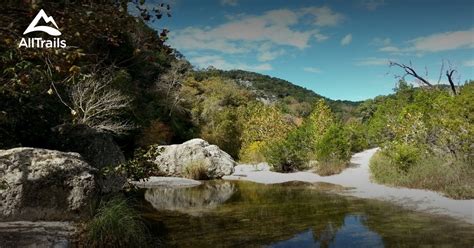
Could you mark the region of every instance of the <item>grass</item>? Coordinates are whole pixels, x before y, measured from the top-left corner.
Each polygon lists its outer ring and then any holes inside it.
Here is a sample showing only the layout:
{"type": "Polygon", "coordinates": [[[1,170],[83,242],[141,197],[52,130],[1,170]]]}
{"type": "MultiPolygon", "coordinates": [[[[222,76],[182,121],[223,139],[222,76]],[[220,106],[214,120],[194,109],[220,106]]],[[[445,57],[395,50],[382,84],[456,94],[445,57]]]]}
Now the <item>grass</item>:
{"type": "Polygon", "coordinates": [[[326,161],[318,162],[316,166],[315,167],[315,171],[318,175],[323,176],[327,176],[341,173],[343,170],[347,168],[348,162],[344,161],[336,160],[328,160],[330,161],[326,161]]]}
{"type": "Polygon", "coordinates": [[[200,160],[196,160],[198,161],[193,161],[188,163],[184,168],[183,175],[186,178],[197,180],[205,180],[209,179],[207,173],[207,166],[206,166],[204,161],[200,160]]]}
{"type": "Polygon", "coordinates": [[[427,189],[443,193],[445,196],[456,199],[474,199],[474,167],[460,161],[447,161],[447,159],[434,156],[426,156],[419,159],[405,171],[400,171],[390,158],[380,151],[371,158],[370,167],[373,178],[376,182],[396,186],[401,186],[410,188],[427,189]]]}
{"type": "Polygon", "coordinates": [[[126,200],[122,198],[115,198],[104,203],[102,203],[93,219],[86,225],[85,236],[86,247],[148,247],[148,231],[144,223],[137,212],[127,204],[126,200]]]}

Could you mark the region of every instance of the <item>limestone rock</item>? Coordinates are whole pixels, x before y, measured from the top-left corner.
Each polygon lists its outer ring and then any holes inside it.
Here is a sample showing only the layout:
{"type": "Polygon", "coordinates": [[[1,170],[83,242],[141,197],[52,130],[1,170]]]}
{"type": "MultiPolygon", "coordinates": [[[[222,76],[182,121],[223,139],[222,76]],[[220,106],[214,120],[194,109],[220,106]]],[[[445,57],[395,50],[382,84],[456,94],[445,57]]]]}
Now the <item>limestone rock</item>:
{"type": "Polygon", "coordinates": [[[85,162],[78,153],[66,153],[52,150],[29,148],[15,148],[8,150],[0,150],[0,220],[61,220],[76,219],[87,214],[91,203],[96,192],[94,177],[91,172],[95,170],[85,162]]]}
{"type": "Polygon", "coordinates": [[[159,156],[153,161],[159,168],[159,175],[182,177],[185,168],[194,162],[200,162],[205,166],[207,177],[211,179],[224,177],[223,176],[232,174],[236,164],[230,155],[223,151],[217,145],[211,145],[203,139],[193,139],[181,144],[174,145],[160,146],[158,147],[161,151],[159,156]]]}

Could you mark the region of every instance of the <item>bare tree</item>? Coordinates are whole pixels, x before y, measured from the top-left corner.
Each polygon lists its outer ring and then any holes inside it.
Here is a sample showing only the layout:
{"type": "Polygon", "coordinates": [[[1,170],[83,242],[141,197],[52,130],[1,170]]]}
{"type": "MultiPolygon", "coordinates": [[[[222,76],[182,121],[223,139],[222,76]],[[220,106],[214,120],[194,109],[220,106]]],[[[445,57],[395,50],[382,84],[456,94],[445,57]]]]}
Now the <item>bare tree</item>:
{"type": "Polygon", "coordinates": [[[167,72],[162,75],[156,83],[156,87],[158,91],[164,95],[166,101],[169,105],[169,114],[170,116],[177,107],[181,97],[179,93],[182,85],[182,82],[187,75],[187,72],[190,70],[191,66],[187,60],[183,59],[179,59],[171,62],[171,66],[167,72]]]}
{"type": "Polygon", "coordinates": [[[110,132],[116,134],[120,134],[125,132],[134,128],[134,126],[128,122],[119,119],[119,115],[125,111],[130,106],[131,100],[118,90],[111,87],[112,77],[108,75],[101,77],[94,75],[88,75],[71,87],[70,94],[70,98],[72,102],[72,113],[76,118],[77,124],[84,124],[102,132],[110,132]]]}
{"type": "MultiPolygon", "coordinates": [[[[429,87],[433,87],[433,84],[431,83],[426,79],[418,73],[415,70],[411,64],[411,61],[409,65],[397,63],[397,62],[390,61],[389,66],[391,67],[395,66],[400,68],[404,70],[405,72],[406,73],[402,76],[403,80],[405,76],[409,75],[415,78],[421,82],[423,84],[429,87]]],[[[450,66],[448,70],[446,70],[446,76],[451,87],[451,89],[454,95],[456,95],[457,94],[455,85],[453,79],[453,74],[457,71],[451,67],[453,66],[450,66]]],[[[439,83],[441,79],[442,73],[444,69],[444,61],[443,61],[440,72],[440,76],[438,82],[439,83]]]]}

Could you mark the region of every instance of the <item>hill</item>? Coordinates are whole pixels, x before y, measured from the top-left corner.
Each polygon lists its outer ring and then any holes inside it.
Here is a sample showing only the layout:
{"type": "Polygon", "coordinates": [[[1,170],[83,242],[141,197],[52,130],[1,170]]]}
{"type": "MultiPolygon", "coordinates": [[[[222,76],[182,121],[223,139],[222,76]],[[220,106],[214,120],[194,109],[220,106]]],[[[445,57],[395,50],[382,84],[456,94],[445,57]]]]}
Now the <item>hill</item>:
{"type": "Polygon", "coordinates": [[[357,115],[356,109],[363,101],[333,100],[320,95],[313,91],[297,85],[291,82],[278,78],[258,73],[241,70],[232,70],[226,71],[213,68],[196,72],[198,79],[206,78],[214,76],[222,77],[224,79],[229,79],[235,82],[241,87],[249,90],[261,101],[267,103],[281,103],[282,107],[291,112],[287,107],[293,105],[300,105],[297,107],[293,107],[301,109],[296,113],[292,113],[300,116],[307,116],[311,111],[311,109],[315,102],[321,99],[326,101],[336,115],[344,120],[346,120],[357,115]]]}

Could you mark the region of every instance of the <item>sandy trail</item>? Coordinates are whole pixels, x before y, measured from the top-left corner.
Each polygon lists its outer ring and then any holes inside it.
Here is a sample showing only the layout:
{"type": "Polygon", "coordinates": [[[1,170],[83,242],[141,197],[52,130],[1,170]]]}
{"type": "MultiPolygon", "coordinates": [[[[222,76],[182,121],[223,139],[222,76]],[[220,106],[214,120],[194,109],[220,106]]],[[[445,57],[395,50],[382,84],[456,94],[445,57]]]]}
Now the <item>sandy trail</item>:
{"type": "Polygon", "coordinates": [[[311,172],[281,173],[273,172],[269,171],[268,167],[262,166],[258,167],[250,165],[238,165],[233,175],[224,177],[223,179],[230,180],[246,180],[259,183],[270,184],[281,183],[291,181],[300,181],[312,183],[319,182],[323,182],[335,184],[351,188],[346,194],[362,198],[378,199],[392,202],[393,203],[410,209],[449,216],[474,224],[474,200],[456,200],[445,197],[436,192],[425,190],[402,188],[391,187],[374,183],[370,181],[369,160],[378,149],[371,149],[356,154],[352,157],[351,162],[352,166],[341,173],[337,175],[323,177],[311,172]]]}

